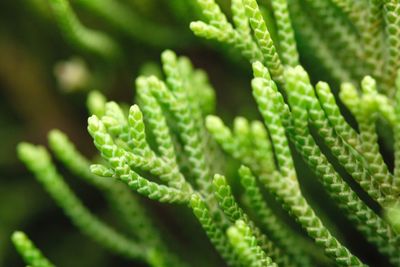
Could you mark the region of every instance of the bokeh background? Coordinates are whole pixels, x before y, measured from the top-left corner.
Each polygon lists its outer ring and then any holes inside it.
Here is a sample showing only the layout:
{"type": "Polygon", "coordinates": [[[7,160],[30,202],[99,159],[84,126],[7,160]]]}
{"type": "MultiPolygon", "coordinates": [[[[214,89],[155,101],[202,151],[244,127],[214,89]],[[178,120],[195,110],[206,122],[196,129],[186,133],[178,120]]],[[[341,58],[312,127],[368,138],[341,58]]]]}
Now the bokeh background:
{"type": "MultiPolygon", "coordinates": [[[[0,266],[24,266],[10,242],[10,234],[16,230],[24,230],[43,252],[59,266],[138,266],[108,252],[78,231],[16,157],[16,145],[22,141],[46,145],[48,131],[57,128],[67,133],[82,153],[90,158],[96,153],[86,129],[87,111],[85,105],[87,93],[93,89],[101,91],[109,99],[130,103],[134,103],[134,80],[139,75],[158,71],[160,53],[167,48],[190,58],[195,67],[205,69],[216,91],[217,101],[217,113],[229,122],[237,115],[259,118],[251,95],[249,83],[251,76],[250,65],[235,53],[223,46],[197,38],[190,32],[188,24],[199,16],[189,5],[182,4],[183,0],[121,0],[115,1],[124,6],[125,11],[141,19],[131,27],[142,29],[141,35],[157,34],[147,28],[147,22],[161,28],[166,28],[175,34],[156,43],[149,42],[117,27],[101,15],[88,8],[83,0],[72,0],[71,4],[79,19],[86,26],[106,33],[120,46],[124,56],[117,61],[111,61],[72,45],[60,31],[47,0],[0,0],[0,266]]],[[[368,245],[339,212],[301,161],[297,160],[302,186],[308,197],[328,220],[334,221],[331,229],[341,229],[339,236],[354,248],[355,253],[370,263],[383,262],[374,249],[368,245]]],[[[209,253],[215,257],[204,235],[188,210],[156,204],[143,200],[172,235],[176,236],[184,246],[182,252],[191,255],[189,251],[197,251],[193,257],[209,253]],[[182,218],[194,222],[192,227],[182,228],[182,218]]],[[[99,193],[58,166],[68,182],[85,204],[105,220],[114,223],[113,217],[99,193]]],[[[302,40],[298,39],[302,62],[310,72],[313,80],[326,80],[338,88],[312,58],[312,52],[302,46],[302,40]]],[[[218,1],[225,12],[229,15],[229,1],[218,1]]],[[[269,18],[268,1],[260,1],[263,5],[265,17],[269,18]]]]}

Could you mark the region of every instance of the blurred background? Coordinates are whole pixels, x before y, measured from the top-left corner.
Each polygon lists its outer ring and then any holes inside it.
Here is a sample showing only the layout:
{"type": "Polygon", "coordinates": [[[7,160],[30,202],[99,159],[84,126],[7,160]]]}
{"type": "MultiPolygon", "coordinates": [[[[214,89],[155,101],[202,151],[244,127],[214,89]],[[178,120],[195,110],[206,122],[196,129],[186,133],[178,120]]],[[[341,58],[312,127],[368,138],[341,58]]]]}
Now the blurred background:
{"type": "MultiPolygon", "coordinates": [[[[87,93],[93,89],[101,91],[109,99],[132,104],[134,100],[134,80],[139,75],[159,72],[160,53],[165,49],[172,49],[179,55],[188,55],[196,68],[203,68],[208,74],[212,84],[216,89],[217,113],[230,123],[234,116],[240,115],[255,119],[259,117],[251,96],[249,83],[251,76],[250,65],[235,53],[220,45],[197,38],[189,30],[188,24],[200,16],[190,1],[176,0],[139,0],[99,1],[71,0],[71,7],[83,25],[108,36],[118,47],[118,56],[109,57],[77,45],[61,32],[58,22],[46,0],[5,0],[0,3],[0,266],[24,266],[10,242],[10,234],[16,230],[24,230],[43,252],[59,266],[138,266],[108,252],[78,231],[16,157],[16,145],[22,141],[46,145],[48,131],[55,128],[66,132],[82,153],[91,158],[96,153],[86,129],[87,111],[85,105],[87,93]],[[99,9],[100,2],[111,7],[99,9]]],[[[332,229],[346,225],[344,239],[351,244],[363,243],[354,250],[369,262],[377,262],[381,260],[373,248],[369,247],[341,215],[329,200],[313,177],[299,160],[298,164],[303,174],[301,178],[305,192],[328,211],[325,216],[336,219],[332,229]]],[[[202,232],[187,210],[148,203],[160,221],[193,250],[212,250],[202,232]],[[177,233],[179,222],[175,217],[180,214],[193,221],[193,228],[177,233]],[[198,232],[199,240],[190,240],[194,232],[198,232]]],[[[105,209],[106,205],[99,193],[58,166],[68,182],[85,204],[107,221],[114,222],[111,214],[105,209]]],[[[303,49],[302,62],[310,72],[314,80],[330,80],[329,76],[315,64],[311,52],[303,49]]],[[[263,8],[266,19],[271,18],[267,1],[259,1],[265,4],[263,8]]],[[[219,1],[224,11],[229,15],[229,1],[219,1]]],[[[300,38],[298,47],[302,50],[302,43],[300,38]]],[[[271,30],[274,36],[273,24],[271,30]]]]}

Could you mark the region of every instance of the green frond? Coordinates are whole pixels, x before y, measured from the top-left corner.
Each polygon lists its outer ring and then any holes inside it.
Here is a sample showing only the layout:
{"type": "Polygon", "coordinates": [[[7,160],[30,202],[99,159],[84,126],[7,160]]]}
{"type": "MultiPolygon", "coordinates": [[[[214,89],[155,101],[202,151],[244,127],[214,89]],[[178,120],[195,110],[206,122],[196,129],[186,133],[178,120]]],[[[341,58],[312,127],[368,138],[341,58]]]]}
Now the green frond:
{"type": "Polygon", "coordinates": [[[254,41],[250,31],[248,18],[246,15],[243,3],[239,0],[232,1],[231,6],[233,17],[233,21],[236,27],[229,23],[226,17],[222,12],[218,4],[213,0],[196,0],[200,7],[204,16],[207,21],[199,21],[191,22],[190,27],[195,35],[209,39],[214,39],[233,47],[242,53],[243,56],[251,62],[264,59],[260,49],[254,41]]]}
{"type": "Polygon", "coordinates": [[[271,173],[275,171],[276,169],[274,156],[267,132],[262,123],[258,121],[254,121],[249,125],[248,121],[241,117],[235,119],[235,133],[233,134],[231,130],[226,126],[224,124],[221,119],[215,116],[209,115],[206,119],[206,125],[208,130],[216,141],[223,149],[227,153],[234,158],[256,170],[271,173]],[[241,143],[246,145],[244,147],[241,143]]]}
{"type": "Polygon", "coordinates": [[[217,40],[221,42],[228,42],[231,36],[230,37],[230,32],[225,32],[211,25],[209,25],[202,21],[196,21],[190,23],[190,28],[196,36],[203,37],[201,38],[209,39],[213,40],[213,39],[217,40]]]}
{"type": "Polygon", "coordinates": [[[132,105],[129,110],[128,119],[128,129],[129,127],[128,133],[127,144],[132,152],[142,156],[146,156],[150,154],[150,147],[147,142],[146,139],[145,126],[143,120],[143,115],[138,106],[136,105],[132,105]]]}
{"type": "Polygon", "coordinates": [[[247,216],[244,214],[243,210],[239,207],[232,194],[231,189],[227,183],[225,177],[217,174],[214,176],[213,183],[214,187],[216,196],[220,206],[224,212],[232,222],[234,222],[239,219],[243,220],[247,220],[247,216]]]}
{"type": "Polygon", "coordinates": [[[383,79],[385,87],[384,93],[390,97],[393,97],[395,94],[395,83],[397,72],[400,67],[400,3],[395,0],[386,0],[383,5],[385,22],[386,24],[385,31],[387,38],[385,43],[387,50],[386,58],[386,62],[384,70],[384,77],[383,79]]]}
{"type": "Polygon", "coordinates": [[[224,125],[223,121],[219,117],[212,115],[206,116],[206,127],[213,137],[226,152],[230,154],[235,158],[242,158],[241,148],[238,145],[238,143],[230,129],[224,125]]]}
{"type": "Polygon", "coordinates": [[[340,99],[351,112],[354,116],[359,116],[359,112],[358,107],[360,99],[359,98],[359,94],[356,88],[353,84],[347,83],[342,83],[341,86],[339,94],[340,99]]]}
{"type": "Polygon", "coordinates": [[[211,195],[211,188],[210,167],[205,157],[205,137],[201,135],[202,119],[199,115],[194,112],[192,106],[187,97],[187,92],[183,86],[183,78],[178,68],[177,56],[171,51],[167,51],[162,54],[164,72],[167,76],[168,87],[162,81],[153,80],[154,86],[158,90],[152,90],[158,101],[166,105],[175,121],[177,129],[182,140],[183,149],[186,153],[191,174],[199,187],[207,195],[211,195]]]}
{"type": "MultiPolygon", "coordinates": [[[[292,113],[295,119],[294,122],[297,135],[292,137],[298,150],[306,161],[318,176],[332,198],[338,202],[339,207],[343,209],[349,218],[365,236],[369,241],[377,245],[381,252],[389,256],[391,261],[395,262],[399,261],[394,253],[395,249],[396,237],[393,236],[393,230],[373,211],[367,207],[335,171],[324,155],[322,153],[313,139],[310,134],[307,125],[307,115],[306,110],[299,108],[292,108],[292,113]],[[368,218],[369,224],[365,225],[365,218],[368,218]],[[348,205],[349,201],[355,205],[348,205]]],[[[303,88],[298,82],[306,77],[293,76],[288,84],[288,88],[294,87],[290,91],[294,93],[289,99],[293,103],[301,103],[301,95],[299,89],[303,88]]]]}
{"type": "MultiPolygon", "coordinates": [[[[176,203],[187,203],[190,197],[189,193],[180,191],[174,188],[153,182],[146,179],[130,168],[131,165],[135,168],[140,168],[145,170],[149,170],[145,159],[128,152],[117,146],[112,139],[111,135],[107,133],[107,131],[104,125],[94,114],[88,121],[88,129],[94,140],[94,143],[101,154],[109,163],[113,169],[117,178],[126,183],[130,187],[139,193],[144,195],[150,198],[161,202],[176,203]]],[[[156,171],[158,170],[152,169],[150,169],[156,171]]]]}
{"type": "Polygon", "coordinates": [[[90,165],[89,160],[79,153],[65,134],[58,130],[54,130],[49,133],[49,144],[56,157],[74,174],[96,187],[101,191],[104,192],[106,197],[119,213],[128,226],[132,234],[139,237],[142,241],[149,242],[153,242],[152,240],[159,242],[158,234],[151,220],[146,212],[144,207],[140,204],[138,199],[132,194],[128,188],[121,183],[108,179],[102,177],[112,177],[115,173],[108,168],[102,165],[90,165]],[[94,173],[99,176],[93,175],[94,173]]]}
{"type": "Polygon", "coordinates": [[[273,149],[274,149],[277,160],[279,170],[285,178],[295,179],[293,159],[292,161],[291,153],[282,120],[279,114],[280,112],[279,107],[283,100],[281,99],[276,86],[272,79],[264,78],[259,77],[257,73],[258,65],[256,62],[253,66],[255,77],[252,81],[253,95],[258,104],[258,108],[264,120],[266,126],[271,137],[273,149]]]}
{"type": "Polygon", "coordinates": [[[105,105],[107,101],[104,95],[103,95],[98,91],[91,91],[88,95],[86,105],[90,114],[95,115],[99,117],[102,117],[105,113],[105,105]]]}
{"type": "MultiPolygon", "coordinates": [[[[354,264],[363,266],[360,260],[349,252],[346,248],[337,241],[324,226],[302,195],[298,187],[295,173],[291,163],[287,163],[291,158],[289,150],[289,154],[281,159],[282,163],[278,161],[279,164],[286,165],[288,170],[283,169],[283,175],[278,174],[271,177],[261,175],[260,179],[267,188],[276,194],[279,199],[285,204],[284,207],[289,209],[302,226],[317,243],[323,247],[327,255],[333,258],[340,265],[350,265],[354,264]],[[314,232],[315,227],[320,230],[314,232]]],[[[275,149],[275,141],[278,145],[283,144],[281,149],[289,149],[285,134],[285,129],[280,121],[280,117],[286,114],[281,112],[284,106],[283,98],[271,82],[264,78],[255,78],[253,81],[253,87],[260,111],[264,116],[266,126],[274,125],[279,128],[281,133],[274,138],[274,131],[270,131],[272,141],[275,149]]],[[[291,108],[292,115],[295,116],[297,112],[306,112],[298,106],[307,107],[307,103],[300,100],[293,101],[293,96],[302,92],[294,88],[289,73],[287,76],[287,89],[289,96],[289,102],[292,103],[291,108]],[[292,104],[297,102],[297,106],[292,104]]],[[[296,134],[299,143],[305,144],[305,140],[300,141],[299,138],[306,139],[308,134],[296,134]]],[[[303,124],[308,121],[304,114],[301,120],[303,124]]],[[[307,126],[302,125],[302,130],[307,130],[307,126]]],[[[262,70],[262,68],[256,66],[255,70],[262,70]]],[[[294,119],[294,128],[298,122],[294,119]]],[[[289,134],[294,134],[294,132],[289,131],[289,134]]],[[[298,81],[302,77],[296,77],[298,81]]],[[[305,151],[314,151],[308,149],[305,151]]]]}
{"type": "Polygon", "coordinates": [[[90,163],[84,156],[79,153],[73,144],[64,133],[59,130],[52,130],[48,135],[48,140],[50,148],[53,152],[56,158],[62,162],[71,172],[82,178],[91,184],[101,189],[106,190],[110,185],[110,181],[91,175],[89,169],[90,163]]]}
{"type": "Polygon", "coordinates": [[[87,28],[86,26],[82,25],[73,11],[68,0],[49,0],[49,3],[53,11],[58,24],[65,38],[74,46],[78,48],[101,57],[107,60],[115,61],[120,59],[122,51],[118,44],[113,39],[103,32],[102,32],[87,28]]]}
{"type": "Polygon", "coordinates": [[[199,221],[202,227],[220,255],[224,258],[229,266],[240,266],[238,262],[237,255],[233,251],[225,234],[222,229],[218,227],[216,223],[213,220],[210,211],[205,202],[199,194],[193,194],[190,203],[190,207],[192,208],[193,212],[199,221]]]}
{"type": "Polygon", "coordinates": [[[241,220],[237,220],[235,225],[230,227],[227,231],[228,238],[239,257],[241,261],[244,266],[257,267],[268,267],[279,266],[273,262],[270,257],[267,256],[260,246],[257,245],[256,239],[252,234],[250,228],[241,220]]]}
{"type": "Polygon", "coordinates": [[[269,69],[273,79],[279,83],[283,83],[283,67],[275,46],[267,27],[264,19],[261,13],[256,0],[243,0],[247,17],[248,15],[249,22],[253,30],[255,39],[257,42],[263,55],[263,62],[269,69]]]}
{"type": "Polygon", "coordinates": [[[388,168],[381,155],[378,143],[378,136],[376,130],[376,122],[378,118],[378,114],[376,106],[378,104],[374,100],[376,93],[377,95],[376,81],[367,75],[362,81],[361,85],[363,93],[360,104],[361,117],[356,117],[359,126],[361,143],[361,150],[364,157],[369,165],[369,169],[374,180],[376,180],[380,185],[380,190],[386,195],[386,199],[390,201],[388,198],[394,195],[393,190],[398,192],[398,188],[392,188],[393,182],[393,177],[388,168]]]}
{"type": "Polygon", "coordinates": [[[244,193],[248,200],[248,205],[253,214],[256,214],[258,219],[273,241],[285,251],[289,255],[293,258],[295,262],[301,266],[307,266],[310,264],[310,260],[301,247],[297,247],[297,243],[301,237],[292,230],[276,216],[274,212],[268,207],[255,178],[250,169],[242,165],[239,170],[240,177],[241,177],[240,181],[246,193],[244,193]]]}
{"type": "Polygon", "coordinates": [[[344,141],[350,145],[355,148],[359,145],[359,139],[358,134],[349,124],[345,119],[341,112],[329,85],[324,82],[320,82],[316,84],[315,89],[317,95],[322,108],[324,110],[326,118],[327,118],[330,124],[334,128],[336,132],[344,141]]]}
{"type": "Polygon", "coordinates": [[[210,25],[220,29],[224,29],[224,28],[228,29],[232,26],[228,23],[228,21],[225,15],[221,10],[219,6],[215,1],[216,0],[197,0],[197,2],[199,6],[203,12],[204,17],[209,21],[210,25]]]}
{"type": "Polygon", "coordinates": [[[34,174],[38,180],[45,188],[51,196],[64,211],[65,213],[80,230],[110,250],[129,258],[144,260],[146,256],[146,250],[134,242],[102,222],[87,209],[76,196],[65,182],[61,175],[57,173],[55,168],[51,161],[50,156],[44,147],[36,146],[26,143],[21,143],[18,147],[18,153],[19,157],[34,174]]]}
{"type": "Polygon", "coordinates": [[[284,65],[295,66],[299,64],[299,57],[297,49],[296,44],[294,33],[290,16],[288,8],[288,0],[272,0],[271,3],[273,10],[275,19],[277,24],[279,41],[278,45],[280,49],[281,58],[284,65]]]}
{"type": "Polygon", "coordinates": [[[251,139],[253,143],[253,149],[254,157],[258,163],[260,171],[266,174],[272,174],[277,169],[275,162],[274,154],[269,134],[267,130],[263,124],[259,121],[253,121],[251,125],[251,139]]]}
{"type": "Polygon", "coordinates": [[[145,78],[141,77],[136,80],[138,99],[145,118],[152,133],[154,134],[156,143],[161,157],[165,158],[167,160],[177,168],[176,154],[173,142],[169,128],[167,124],[167,120],[159,103],[150,91],[157,90],[158,80],[153,77],[145,78]]]}
{"type": "Polygon", "coordinates": [[[232,194],[231,189],[226,180],[224,176],[216,174],[213,181],[216,197],[220,206],[223,211],[227,216],[231,222],[231,223],[235,223],[237,220],[241,220],[249,224],[256,237],[258,245],[279,264],[281,264],[284,266],[292,266],[288,258],[283,251],[267,238],[255,225],[238,205],[232,194]]]}
{"type": "Polygon", "coordinates": [[[251,38],[251,30],[248,19],[246,15],[244,6],[242,0],[232,0],[231,3],[231,7],[233,20],[235,27],[235,28],[241,35],[242,36],[246,36],[247,38],[251,38]]]}
{"type": "Polygon", "coordinates": [[[248,120],[246,118],[242,117],[237,117],[234,119],[233,126],[233,132],[236,138],[238,144],[238,148],[239,150],[243,150],[242,154],[250,154],[251,152],[252,146],[250,134],[250,124],[248,120]]]}
{"type": "Polygon", "coordinates": [[[312,87],[305,72],[301,68],[297,68],[288,74],[288,80],[292,81],[290,91],[294,93],[289,94],[292,110],[295,110],[294,106],[298,106],[298,103],[303,103],[309,106],[305,108],[299,107],[295,109],[300,111],[298,115],[303,120],[309,119],[311,123],[315,127],[325,143],[330,149],[339,162],[346,170],[363,188],[371,197],[383,205],[385,200],[379,184],[375,181],[374,177],[370,174],[364,164],[364,158],[354,149],[345,143],[343,141],[333,130],[325,114],[322,109],[321,105],[316,98],[312,87]],[[299,114],[301,109],[302,115],[299,114]]]}
{"type": "Polygon", "coordinates": [[[215,91],[210,83],[206,72],[200,69],[195,69],[190,60],[186,57],[182,56],[178,58],[178,68],[181,74],[183,85],[188,95],[188,99],[193,109],[197,116],[203,116],[214,112],[215,108],[215,91]]]}
{"type": "Polygon", "coordinates": [[[23,258],[26,263],[33,267],[52,267],[56,266],[52,264],[32,242],[26,235],[25,233],[18,231],[13,233],[11,238],[14,245],[19,253],[23,258]]]}

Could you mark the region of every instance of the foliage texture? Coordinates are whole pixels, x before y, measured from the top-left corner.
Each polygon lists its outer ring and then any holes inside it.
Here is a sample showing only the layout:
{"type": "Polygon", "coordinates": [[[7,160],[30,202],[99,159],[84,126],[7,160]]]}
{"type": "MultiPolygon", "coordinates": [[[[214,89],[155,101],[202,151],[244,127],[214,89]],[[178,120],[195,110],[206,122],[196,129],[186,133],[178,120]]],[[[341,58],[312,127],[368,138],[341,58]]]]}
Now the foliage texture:
{"type": "MultiPolygon", "coordinates": [[[[229,17],[215,0],[193,0],[174,6],[177,10],[188,8],[200,19],[190,23],[190,28],[196,36],[216,41],[214,45],[241,57],[243,65],[252,69],[253,77],[250,84],[260,120],[250,120],[240,116],[235,118],[231,127],[215,114],[215,93],[204,71],[193,67],[189,59],[166,49],[161,56],[163,74],[159,75],[143,75],[136,79],[136,104],[131,106],[107,100],[101,93],[93,91],[88,97],[89,119],[87,129],[100,156],[92,162],[80,154],[64,133],[55,129],[49,135],[49,145],[55,156],[72,173],[101,191],[127,226],[128,231],[119,230],[92,213],[77,197],[57,170],[45,148],[26,143],[18,145],[19,157],[76,226],[84,233],[112,252],[154,266],[198,266],[175,249],[142,201],[142,197],[168,205],[185,207],[192,212],[223,262],[229,266],[368,266],[365,257],[351,247],[302,187],[304,173],[298,170],[297,164],[305,164],[345,217],[364,239],[379,252],[384,260],[394,266],[400,266],[400,78],[397,72],[400,67],[400,3],[396,0],[349,1],[345,0],[231,0],[229,17]],[[301,65],[304,56],[315,58],[313,69],[323,69],[330,83],[311,80],[306,66],[301,65]],[[394,153],[394,168],[380,152],[385,149],[394,153]],[[393,134],[393,143],[387,136],[393,134]]],[[[111,62],[120,60],[123,52],[117,43],[105,33],[87,28],[80,23],[67,0],[50,0],[50,4],[61,30],[72,44],[111,62]]],[[[151,45],[165,39],[174,40],[174,30],[145,22],[145,29],[128,28],[137,18],[126,13],[117,2],[105,1],[101,6],[94,0],[76,1],[130,36],[134,36],[151,45]],[[154,30],[154,35],[141,35],[142,31],[154,30]]],[[[12,240],[28,265],[35,266],[53,266],[34,246],[22,232],[15,232],[12,240]]]]}

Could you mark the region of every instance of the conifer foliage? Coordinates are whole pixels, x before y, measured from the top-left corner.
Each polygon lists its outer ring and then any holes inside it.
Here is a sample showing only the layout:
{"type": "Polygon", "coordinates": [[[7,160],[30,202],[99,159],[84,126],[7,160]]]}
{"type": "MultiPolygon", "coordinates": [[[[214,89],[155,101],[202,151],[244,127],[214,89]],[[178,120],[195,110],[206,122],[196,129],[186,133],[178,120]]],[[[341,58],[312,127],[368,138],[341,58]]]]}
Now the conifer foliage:
{"type": "MultiPolygon", "coordinates": [[[[49,146],[55,156],[72,173],[100,190],[119,213],[131,232],[126,233],[114,228],[94,215],[77,197],[56,169],[46,148],[26,143],[18,145],[19,157],[76,226],[89,237],[111,251],[135,261],[145,262],[150,266],[197,266],[171,248],[138,195],[169,205],[180,205],[190,209],[221,258],[229,266],[367,266],[362,255],[358,255],[346,243],[304,193],[298,178],[303,174],[296,169],[294,154],[299,155],[340,210],[363,237],[393,266],[400,266],[400,74],[396,73],[400,66],[400,2],[396,0],[347,1],[343,0],[232,0],[229,18],[215,0],[189,0],[201,19],[190,24],[190,28],[196,36],[213,40],[241,55],[254,75],[249,83],[261,120],[249,120],[243,117],[236,117],[232,127],[215,114],[215,93],[204,71],[194,68],[189,59],[168,50],[162,53],[161,59],[164,78],[143,75],[135,80],[136,102],[129,108],[107,99],[100,92],[89,93],[88,100],[89,117],[87,128],[102,159],[92,162],[81,155],[63,132],[56,130],[49,133],[49,146]],[[335,82],[341,85],[337,96],[327,82],[312,83],[308,73],[302,65],[299,41],[305,50],[312,50],[315,64],[324,69],[335,82]],[[388,166],[381,152],[382,143],[377,140],[386,132],[393,132],[394,169],[388,166]],[[241,164],[235,177],[226,177],[227,167],[223,162],[228,159],[234,159],[241,164]],[[290,223],[265,199],[265,195],[271,196],[288,216],[290,223]],[[352,113],[357,125],[350,124],[339,101],[352,113]],[[272,10],[272,19],[267,19],[266,9],[272,10]],[[231,187],[240,184],[240,195],[231,187]],[[355,190],[354,182],[361,189],[355,190]]],[[[116,58],[122,52],[113,40],[99,32],[93,33],[80,24],[66,0],[51,0],[56,17],[68,38],[105,58],[116,58]]],[[[12,239],[27,264],[34,267],[53,266],[22,232],[16,232],[12,239]]]]}

